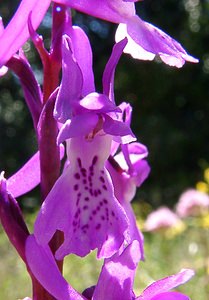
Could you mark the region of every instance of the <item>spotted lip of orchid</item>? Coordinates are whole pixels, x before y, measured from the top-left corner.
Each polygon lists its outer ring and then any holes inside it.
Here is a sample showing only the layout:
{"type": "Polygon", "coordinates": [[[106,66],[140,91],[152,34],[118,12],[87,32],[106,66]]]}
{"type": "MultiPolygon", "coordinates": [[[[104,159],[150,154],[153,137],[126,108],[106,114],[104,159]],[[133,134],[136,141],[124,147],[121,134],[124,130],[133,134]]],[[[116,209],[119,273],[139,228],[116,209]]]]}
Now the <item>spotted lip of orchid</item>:
{"type": "MultiPolygon", "coordinates": [[[[91,250],[98,249],[98,258],[106,258],[111,256],[118,251],[122,244],[130,242],[128,226],[129,226],[129,221],[123,208],[115,196],[111,178],[105,167],[105,163],[110,155],[111,149],[111,143],[114,136],[129,136],[131,141],[135,139],[129,127],[116,119],[121,110],[112,102],[106,94],[100,94],[93,91],[82,98],[82,81],[83,75],[79,66],[79,58],[76,60],[70,44],[71,41],[67,37],[64,39],[63,54],[63,76],[55,107],[55,113],[56,117],[64,122],[58,136],[58,142],[67,141],[67,153],[69,165],[57,181],[49,194],[43,204],[35,224],[34,234],[38,242],[43,245],[47,244],[57,230],[64,231],[64,242],[56,252],[56,259],[62,259],[66,254],[74,253],[80,256],[86,256],[91,250]],[[75,72],[75,80],[72,84],[70,92],[68,88],[72,68],[75,72]],[[65,114],[62,113],[65,107],[65,114]]],[[[119,44],[120,49],[119,53],[122,53],[121,44],[123,45],[124,41],[119,44]]],[[[114,60],[110,65],[116,64],[118,60],[114,60]]],[[[113,68],[109,74],[112,77],[113,68]]],[[[112,79],[107,79],[110,83],[112,79]]]]}

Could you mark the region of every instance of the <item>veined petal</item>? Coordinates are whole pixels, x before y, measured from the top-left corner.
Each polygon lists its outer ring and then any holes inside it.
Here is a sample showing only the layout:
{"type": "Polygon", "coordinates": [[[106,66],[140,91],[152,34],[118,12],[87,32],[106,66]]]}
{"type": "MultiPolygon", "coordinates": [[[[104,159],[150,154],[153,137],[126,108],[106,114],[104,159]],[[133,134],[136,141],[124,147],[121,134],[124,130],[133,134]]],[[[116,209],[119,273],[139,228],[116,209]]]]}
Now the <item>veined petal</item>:
{"type": "MultiPolygon", "coordinates": [[[[145,59],[150,59],[154,58],[149,53],[160,56],[163,61],[171,66],[175,66],[179,68],[182,67],[186,60],[197,64],[198,60],[187,54],[181,45],[176,41],[166,34],[161,30],[151,24],[144,21],[135,15],[135,16],[128,18],[126,22],[127,29],[127,35],[135,42],[128,46],[130,48],[125,48],[124,52],[130,51],[130,54],[137,58],[136,52],[138,51],[139,57],[145,55],[145,59]],[[141,52],[135,48],[135,43],[141,47],[145,50],[145,53],[141,52]]],[[[124,38],[123,34],[120,38],[124,38]]]]}
{"type": "Polygon", "coordinates": [[[52,295],[58,300],[81,300],[86,298],[83,297],[71,287],[63,277],[59,270],[57,266],[54,258],[48,245],[42,246],[38,244],[34,236],[35,235],[30,235],[27,239],[25,248],[27,262],[33,274],[43,287],[52,295]]]}
{"type": "MultiPolygon", "coordinates": [[[[163,293],[167,293],[169,290],[174,288],[188,281],[193,275],[194,277],[194,271],[190,269],[184,269],[178,273],[159,280],[153,283],[146,288],[138,298],[137,296],[137,300],[153,300],[154,297],[163,293]]],[[[161,299],[160,296],[159,299],[161,299]]]]}
{"type": "Polygon", "coordinates": [[[43,18],[52,0],[41,1],[43,0],[22,0],[16,12],[11,20],[3,32],[0,36],[0,42],[1,46],[0,49],[0,66],[3,66],[22,46],[26,42],[29,37],[29,33],[27,24],[29,15],[32,10],[31,20],[32,19],[33,28],[36,30],[43,18]]]}
{"type": "Polygon", "coordinates": [[[57,260],[61,258],[70,253],[74,253],[80,256],[85,256],[92,250],[98,247],[98,258],[111,257],[121,246],[128,235],[127,231],[128,225],[126,214],[115,197],[110,177],[104,166],[104,162],[108,158],[112,138],[106,135],[101,136],[98,134],[91,140],[87,140],[83,137],[71,139],[68,143],[68,156],[70,163],[70,168],[67,168],[47,197],[41,209],[35,224],[35,235],[39,243],[46,244],[49,242],[56,230],[60,230],[64,232],[65,240],[56,253],[57,260]]]}
{"type": "Polygon", "coordinates": [[[83,0],[54,0],[54,2],[60,3],[68,6],[82,12],[93,16],[99,18],[115,23],[119,23],[124,22],[124,20],[128,17],[133,16],[135,13],[135,8],[134,3],[128,3],[121,0],[87,0],[89,1],[83,0]]]}
{"type": "Polygon", "coordinates": [[[92,52],[90,43],[88,38],[84,31],[79,27],[77,26],[71,26],[67,23],[66,33],[70,36],[72,43],[71,45],[72,47],[75,58],[81,70],[83,76],[83,80],[82,95],[83,97],[90,93],[95,91],[94,78],[93,70],[92,65],[93,64],[92,59],[92,52]]]}
{"type": "Polygon", "coordinates": [[[121,255],[115,255],[109,259],[106,259],[103,267],[96,287],[93,296],[92,300],[114,300],[118,299],[133,300],[134,298],[133,289],[133,285],[134,277],[137,266],[140,259],[140,251],[138,242],[135,241],[127,247],[122,253],[121,255]]]}
{"type": "Polygon", "coordinates": [[[83,82],[83,76],[80,68],[78,64],[75,59],[74,55],[71,49],[71,42],[68,36],[66,34],[63,39],[63,46],[62,75],[62,80],[61,84],[55,104],[54,113],[55,118],[59,121],[63,123],[72,117],[72,110],[78,105],[78,101],[81,97],[83,82]]]}

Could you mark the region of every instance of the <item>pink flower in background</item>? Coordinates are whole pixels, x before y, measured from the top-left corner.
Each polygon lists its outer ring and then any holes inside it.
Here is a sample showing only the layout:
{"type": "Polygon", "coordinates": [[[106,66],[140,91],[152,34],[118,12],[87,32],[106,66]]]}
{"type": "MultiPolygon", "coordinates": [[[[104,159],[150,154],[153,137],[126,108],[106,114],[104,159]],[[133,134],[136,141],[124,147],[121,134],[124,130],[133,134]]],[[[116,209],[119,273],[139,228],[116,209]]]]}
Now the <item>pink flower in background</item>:
{"type": "Polygon", "coordinates": [[[162,229],[167,229],[173,227],[174,227],[180,223],[181,221],[177,215],[167,207],[160,207],[160,208],[153,212],[149,214],[145,222],[144,227],[146,231],[156,231],[162,229]]]}
{"type": "Polygon", "coordinates": [[[199,191],[195,189],[189,189],[183,193],[180,197],[176,207],[176,211],[179,216],[182,217],[195,216],[199,215],[203,212],[207,211],[209,208],[209,196],[205,193],[199,191]]]}

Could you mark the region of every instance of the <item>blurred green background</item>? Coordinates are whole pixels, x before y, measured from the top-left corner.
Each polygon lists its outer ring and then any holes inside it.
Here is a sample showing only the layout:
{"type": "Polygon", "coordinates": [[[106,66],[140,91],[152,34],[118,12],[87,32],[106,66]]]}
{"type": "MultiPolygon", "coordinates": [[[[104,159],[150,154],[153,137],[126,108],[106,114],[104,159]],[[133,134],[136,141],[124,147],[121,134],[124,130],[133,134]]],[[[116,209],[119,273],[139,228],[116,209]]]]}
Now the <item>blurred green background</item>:
{"type": "MultiPolygon", "coordinates": [[[[145,0],[137,4],[137,11],[140,17],[160,28],[180,42],[189,53],[200,60],[199,64],[192,64],[188,63],[181,69],[172,68],[165,65],[157,59],[153,62],[136,61],[124,54],[117,68],[115,83],[115,93],[118,105],[121,101],[131,102],[133,109],[133,115],[132,128],[139,141],[145,144],[149,150],[149,162],[151,166],[151,172],[149,178],[137,192],[135,203],[142,206],[148,204],[154,208],[163,204],[173,207],[177,201],[180,194],[189,187],[194,187],[197,181],[202,179],[204,170],[209,166],[209,132],[208,128],[209,92],[209,0],[145,0]]],[[[163,236],[146,234],[145,241],[147,257],[146,263],[142,265],[139,288],[142,289],[152,278],[156,279],[178,271],[182,267],[194,267],[199,275],[190,284],[185,286],[185,292],[191,290],[190,296],[196,300],[207,300],[208,291],[206,291],[208,271],[208,255],[204,244],[208,239],[208,229],[202,229],[193,225],[188,230],[171,240],[165,240],[163,236]],[[198,245],[198,251],[191,251],[191,242],[198,245]]],[[[0,81],[0,170],[5,170],[7,177],[16,171],[36,150],[37,146],[30,116],[24,102],[23,96],[18,79],[9,71],[0,81]]],[[[74,23],[82,26],[89,36],[93,48],[97,90],[101,92],[101,84],[102,72],[111,52],[116,26],[79,13],[74,13],[74,23]]],[[[24,268],[14,251],[9,245],[5,236],[2,232],[0,238],[0,294],[0,299],[16,299],[27,295],[25,289],[27,280],[24,268]],[[5,278],[7,271],[9,276],[5,278]]],[[[38,204],[38,188],[25,197],[21,197],[19,201],[30,223],[38,204]]],[[[40,84],[42,83],[42,67],[37,54],[30,41],[23,47],[40,84]]],[[[0,13],[5,25],[11,17],[18,5],[19,1],[9,0],[0,2],[0,13]]],[[[48,12],[38,32],[43,35],[46,47],[50,45],[50,36],[51,16],[48,12]]],[[[92,278],[91,274],[94,270],[90,263],[84,266],[85,270],[81,270],[81,274],[90,274],[83,277],[85,282],[86,277],[92,278]]],[[[76,259],[70,270],[65,272],[73,273],[79,263],[76,259]]]]}

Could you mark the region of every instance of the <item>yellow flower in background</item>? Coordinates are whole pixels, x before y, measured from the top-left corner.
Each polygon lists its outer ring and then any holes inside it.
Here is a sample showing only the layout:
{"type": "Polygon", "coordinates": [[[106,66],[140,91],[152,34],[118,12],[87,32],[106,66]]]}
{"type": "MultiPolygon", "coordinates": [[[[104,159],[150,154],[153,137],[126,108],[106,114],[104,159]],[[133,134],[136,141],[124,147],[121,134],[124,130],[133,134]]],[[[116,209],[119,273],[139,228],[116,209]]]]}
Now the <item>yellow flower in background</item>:
{"type": "Polygon", "coordinates": [[[209,185],[206,183],[202,181],[198,181],[200,182],[197,182],[196,187],[197,190],[201,192],[208,193],[209,193],[209,185]]]}

